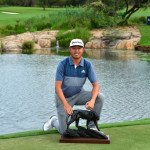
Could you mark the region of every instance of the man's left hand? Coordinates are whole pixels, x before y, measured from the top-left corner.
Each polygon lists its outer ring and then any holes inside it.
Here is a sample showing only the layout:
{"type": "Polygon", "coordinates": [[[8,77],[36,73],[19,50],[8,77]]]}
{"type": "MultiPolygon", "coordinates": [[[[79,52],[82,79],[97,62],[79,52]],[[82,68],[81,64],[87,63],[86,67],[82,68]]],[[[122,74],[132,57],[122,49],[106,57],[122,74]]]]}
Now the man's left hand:
{"type": "Polygon", "coordinates": [[[85,105],[85,108],[89,110],[92,110],[94,107],[95,101],[93,100],[88,101],[85,105]]]}

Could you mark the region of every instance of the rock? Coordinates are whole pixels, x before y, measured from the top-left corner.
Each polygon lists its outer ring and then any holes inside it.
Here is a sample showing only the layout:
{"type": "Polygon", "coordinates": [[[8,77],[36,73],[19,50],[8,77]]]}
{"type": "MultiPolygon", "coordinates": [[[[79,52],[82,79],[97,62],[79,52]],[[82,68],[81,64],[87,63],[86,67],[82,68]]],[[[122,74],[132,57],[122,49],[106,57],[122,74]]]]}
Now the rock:
{"type": "Polygon", "coordinates": [[[12,41],[8,41],[7,43],[6,41],[4,48],[6,51],[11,50],[21,50],[21,45],[16,42],[12,41]]]}
{"type": "Polygon", "coordinates": [[[50,48],[51,44],[51,43],[50,39],[39,39],[38,44],[41,48],[50,48]]]}
{"type": "Polygon", "coordinates": [[[33,41],[36,43],[38,43],[39,37],[38,35],[33,35],[33,41]]]}
{"type": "Polygon", "coordinates": [[[85,45],[86,48],[103,49],[115,49],[130,50],[134,50],[135,45],[140,41],[141,37],[139,30],[135,27],[137,26],[132,26],[130,27],[122,27],[112,30],[93,30],[91,32],[92,36],[89,41],[85,45]]]}
{"type": "Polygon", "coordinates": [[[118,42],[116,46],[116,49],[123,50],[134,50],[134,46],[133,41],[127,40],[122,40],[118,41],[118,42]]]}
{"type": "MultiPolygon", "coordinates": [[[[108,30],[104,29],[100,30],[92,30],[91,32],[92,36],[91,37],[87,43],[85,43],[85,47],[89,49],[91,48],[94,49],[115,49],[130,50],[134,50],[135,45],[140,41],[141,37],[140,33],[136,27],[137,26],[132,26],[130,27],[122,27],[115,29],[108,30]]],[[[51,43],[52,41],[56,41],[56,35],[58,31],[58,30],[49,31],[51,30],[47,31],[41,31],[31,32],[33,33],[28,32],[16,35],[13,35],[2,38],[0,38],[0,42],[3,41],[4,48],[9,51],[10,50],[16,50],[20,51],[23,43],[25,41],[33,41],[35,44],[34,48],[40,50],[38,49],[49,48],[51,47],[51,43]]],[[[72,30],[68,30],[67,32],[72,32],[72,30]]],[[[50,52],[45,52],[48,53],[50,52]]]]}
{"type": "Polygon", "coordinates": [[[98,38],[98,39],[103,37],[103,31],[105,30],[92,30],[91,33],[93,37],[94,38],[98,38]]]}
{"type": "Polygon", "coordinates": [[[93,40],[92,44],[93,42],[92,47],[93,48],[95,49],[100,48],[100,40],[93,40]]]}
{"type": "Polygon", "coordinates": [[[87,42],[85,45],[86,48],[92,48],[92,42],[87,42]]]}
{"type": "Polygon", "coordinates": [[[4,37],[4,40],[8,41],[12,41],[17,40],[17,37],[15,35],[12,35],[4,37]]]}
{"type": "Polygon", "coordinates": [[[42,31],[30,32],[32,33],[28,32],[16,35],[7,36],[3,38],[0,38],[0,42],[3,41],[4,47],[6,51],[12,51],[12,50],[20,52],[20,51],[22,47],[23,42],[26,41],[33,41],[35,43],[34,48],[37,49],[46,48],[50,48],[51,44],[51,41],[55,41],[56,39],[56,37],[55,37],[58,31],[59,30],[55,30],[51,31],[42,31]]]}
{"type": "Polygon", "coordinates": [[[37,44],[34,44],[34,49],[38,50],[41,49],[41,46],[37,44]]]}
{"type": "Polygon", "coordinates": [[[20,42],[24,43],[22,42],[26,41],[32,41],[33,39],[33,34],[29,32],[25,33],[24,33],[16,35],[17,39],[21,41],[20,42]]]}
{"type": "Polygon", "coordinates": [[[134,41],[127,41],[126,44],[126,49],[129,50],[134,50],[135,48],[133,42],[134,41]]]}

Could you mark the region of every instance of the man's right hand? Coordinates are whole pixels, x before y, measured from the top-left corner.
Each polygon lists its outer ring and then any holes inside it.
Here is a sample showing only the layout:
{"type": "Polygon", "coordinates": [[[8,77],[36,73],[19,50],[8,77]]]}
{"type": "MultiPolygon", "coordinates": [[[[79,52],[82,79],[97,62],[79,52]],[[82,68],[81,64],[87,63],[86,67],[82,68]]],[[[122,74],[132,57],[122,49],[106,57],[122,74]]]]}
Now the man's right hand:
{"type": "Polygon", "coordinates": [[[68,104],[64,106],[64,109],[66,113],[67,114],[71,115],[73,112],[73,111],[72,107],[68,104]]]}

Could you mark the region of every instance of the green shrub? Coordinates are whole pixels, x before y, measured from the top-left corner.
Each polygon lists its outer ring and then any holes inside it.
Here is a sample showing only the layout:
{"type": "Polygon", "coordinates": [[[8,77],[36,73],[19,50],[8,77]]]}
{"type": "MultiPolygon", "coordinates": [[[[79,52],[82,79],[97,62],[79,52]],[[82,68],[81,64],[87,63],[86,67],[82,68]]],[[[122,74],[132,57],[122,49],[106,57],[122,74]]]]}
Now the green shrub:
{"type": "Polygon", "coordinates": [[[76,29],[70,32],[65,33],[59,32],[58,35],[59,43],[60,47],[69,47],[69,44],[72,39],[77,38],[82,39],[84,43],[88,42],[88,41],[90,37],[90,33],[88,29],[87,28],[83,28],[79,27],[81,28],[74,28],[76,29]]]}
{"type": "Polygon", "coordinates": [[[1,53],[5,48],[4,49],[4,44],[2,40],[1,42],[0,49],[1,53]]]}
{"type": "Polygon", "coordinates": [[[16,34],[18,34],[26,32],[26,30],[25,26],[20,24],[16,24],[15,26],[15,30],[16,34]]]}
{"type": "Polygon", "coordinates": [[[34,47],[34,42],[32,41],[24,41],[23,45],[22,43],[23,54],[31,54],[35,51],[33,49],[34,47]]]}
{"type": "Polygon", "coordinates": [[[10,30],[14,30],[14,27],[11,25],[6,25],[6,29],[10,30]]]}

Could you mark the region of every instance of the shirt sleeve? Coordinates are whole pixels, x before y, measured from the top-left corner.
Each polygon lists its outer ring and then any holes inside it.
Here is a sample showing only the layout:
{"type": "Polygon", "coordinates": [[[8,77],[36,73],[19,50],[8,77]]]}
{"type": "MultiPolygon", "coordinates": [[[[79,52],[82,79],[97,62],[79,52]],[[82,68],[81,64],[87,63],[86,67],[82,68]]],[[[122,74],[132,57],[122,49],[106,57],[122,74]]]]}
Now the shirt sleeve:
{"type": "Polygon", "coordinates": [[[56,76],[55,80],[58,81],[63,81],[64,79],[64,67],[62,63],[60,62],[57,68],[56,72],[56,76]]]}
{"type": "Polygon", "coordinates": [[[93,64],[90,64],[88,72],[88,79],[89,79],[91,83],[97,82],[98,81],[96,75],[94,71],[94,69],[92,65],[93,64]]]}

